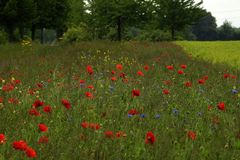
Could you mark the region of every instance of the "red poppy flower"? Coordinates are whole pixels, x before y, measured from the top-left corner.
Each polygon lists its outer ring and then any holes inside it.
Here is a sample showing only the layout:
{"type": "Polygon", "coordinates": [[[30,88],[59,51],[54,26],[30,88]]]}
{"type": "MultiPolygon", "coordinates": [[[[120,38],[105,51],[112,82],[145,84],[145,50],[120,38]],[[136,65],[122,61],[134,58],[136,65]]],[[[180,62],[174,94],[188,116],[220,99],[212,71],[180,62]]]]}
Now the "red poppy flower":
{"type": "Polygon", "coordinates": [[[133,97],[138,96],[140,96],[140,90],[132,90],[132,95],[133,97]]]}
{"type": "Polygon", "coordinates": [[[61,100],[62,104],[66,107],[64,108],[70,109],[71,107],[71,105],[69,101],[65,99],[63,99],[61,100]]]}
{"type": "Polygon", "coordinates": [[[117,132],[116,135],[117,138],[120,138],[122,134],[121,132],[117,132]]]}
{"type": "Polygon", "coordinates": [[[105,137],[110,138],[114,138],[114,135],[112,131],[105,131],[104,133],[105,137]]]}
{"type": "Polygon", "coordinates": [[[36,108],[44,105],[44,102],[39,100],[36,100],[32,106],[36,108]]]}
{"type": "Polygon", "coordinates": [[[90,123],[89,126],[89,128],[94,129],[95,129],[95,124],[94,123],[90,123]]]}
{"type": "Polygon", "coordinates": [[[0,97],[0,103],[3,103],[3,99],[4,98],[0,97]]]}
{"type": "Polygon", "coordinates": [[[91,66],[89,64],[87,67],[87,71],[90,75],[94,73],[94,72],[91,66]]]}
{"type": "Polygon", "coordinates": [[[18,84],[22,82],[21,81],[17,79],[13,81],[14,84],[18,84]]]}
{"type": "Polygon", "coordinates": [[[118,131],[116,134],[116,138],[120,138],[122,136],[127,135],[122,131],[118,131]]]}
{"type": "Polygon", "coordinates": [[[81,125],[83,128],[88,128],[89,125],[88,122],[82,122],[81,125]]]}
{"type": "Polygon", "coordinates": [[[8,92],[14,90],[15,87],[11,84],[7,84],[3,86],[2,85],[2,90],[8,92]]]}
{"type": "Polygon", "coordinates": [[[238,77],[234,75],[230,75],[230,76],[232,79],[236,79],[238,77]]]}
{"type": "Polygon", "coordinates": [[[27,156],[27,157],[31,158],[35,158],[37,156],[36,151],[32,148],[28,147],[25,151],[25,152],[27,156]]]}
{"type": "Polygon", "coordinates": [[[144,68],[147,72],[148,71],[150,67],[147,65],[145,65],[144,68]]]}
{"type": "Polygon", "coordinates": [[[34,95],[35,94],[35,90],[31,89],[30,88],[28,92],[30,95],[34,95]]]}
{"type": "Polygon", "coordinates": [[[187,87],[192,87],[192,83],[190,82],[185,82],[185,84],[183,84],[187,87]]]}
{"type": "Polygon", "coordinates": [[[92,85],[90,85],[86,88],[93,89],[94,89],[94,86],[92,85]]]}
{"type": "Polygon", "coordinates": [[[43,84],[42,83],[38,83],[37,85],[39,88],[43,88],[43,84]]]}
{"type": "Polygon", "coordinates": [[[0,134],[0,144],[4,144],[6,142],[6,138],[4,134],[0,134]]]}
{"type": "Polygon", "coordinates": [[[48,131],[48,127],[44,124],[39,124],[38,126],[40,131],[43,132],[44,132],[48,131]]]}
{"type": "Polygon", "coordinates": [[[230,74],[224,74],[224,78],[229,78],[230,76],[230,74]]]}
{"type": "Polygon", "coordinates": [[[122,70],[123,68],[124,67],[120,64],[117,64],[116,67],[117,70],[122,70]]]}
{"type": "Polygon", "coordinates": [[[204,76],[203,78],[204,80],[208,80],[209,77],[208,76],[204,76]]]}
{"type": "Polygon", "coordinates": [[[200,84],[204,84],[205,82],[205,80],[203,79],[199,79],[198,82],[200,84]]]}
{"type": "Polygon", "coordinates": [[[189,131],[187,134],[189,138],[191,138],[193,140],[197,139],[196,138],[196,133],[192,131],[189,131]]]}
{"type": "Polygon", "coordinates": [[[18,104],[19,102],[19,100],[15,98],[9,98],[8,101],[8,103],[13,104],[18,104]]]}
{"type": "Polygon", "coordinates": [[[169,90],[165,89],[163,90],[163,94],[169,94],[171,92],[169,90]]]}
{"type": "Polygon", "coordinates": [[[144,76],[143,72],[142,71],[138,71],[137,74],[140,76],[144,76]]]}
{"type": "Polygon", "coordinates": [[[172,66],[167,66],[166,68],[169,70],[173,70],[175,68],[172,66]]]}
{"type": "Polygon", "coordinates": [[[119,74],[119,77],[124,78],[125,78],[126,74],[122,72],[122,73],[119,74]]]}
{"type": "Polygon", "coordinates": [[[213,108],[210,104],[208,107],[208,110],[211,110],[213,108]]]}
{"type": "Polygon", "coordinates": [[[149,144],[154,144],[154,143],[156,139],[155,140],[155,135],[150,131],[148,132],[147,132],[145,140],[146,145],[147,144],[151,143],[149,144]]]}
{"type": "Polygon", "coordinates": [[[140,113],[135,109],[132,109],[128,111],[128,114],[131,115],[136,115],[140,113]]]}
{"type": "Polygon", "coordinates": [[[101,128],[100,124],[95,124],[95,130],[99,130],[101,128]]]}
{"type": "Polygon", "coordinates": [[[17,150],[26,150],[28,146],[26,142],[22,140],[18,141],[14,141],[12,144],[12,147],[17,150]]]}
{"type": "Polygon", "coordinates": [[[111,77],[111,81],[116,81],[118,79],[115,77],[111,77]]]}
{"type": "Polygon", "coordinates": [[[180,67],[183,69],[186,69],[187,67],[187,65],[186,64],[182,64],[180,67]]]}
{"type": "Polygon", "coordinates": [[[47,113],[50,113],[52,110],[51,106],[44,106],[43,111],[47,113]]]}
{"type": "Polygon", "coordinates": [[[92,93],[88,92],[85,93],[86,97],[91,98],[93,97],[92,93]]]}
{"type": "Polygon", "coordinates": [[[184,71],[183,70],[179,70],[178,73],[179,74],[184,74],[184,71]]]}
{"type": "Polygon", "coordinates": [[[34,116],[40,116],[41,115],[40,112],[39,112],[34,108],[33,108],[29,110],[29,115],[34,116]]]}
{"type": "Polygon", "coordinates": [[[111,72],[112,76],[113,75],[116,73],[113,69],[111,72]]]}
{"type": "Polygon", "coordinates": [[[221,110],[225,110],[225,103],[224,102],[220,102],[218,105],[218,109],[221,110]]]}
{"type": "Polygon", "coordinates": [[[38,144],[42,144],[45,143],[45,144],[49,142],[49,138],[45,136],[43,136],[39,138],[38,143],[38,144]]]}
{"type": "Polygon", "coordinates": [[[86,82],[83,80],[79,80],[80,85],[81,84],[84,84],[86,82]]]}

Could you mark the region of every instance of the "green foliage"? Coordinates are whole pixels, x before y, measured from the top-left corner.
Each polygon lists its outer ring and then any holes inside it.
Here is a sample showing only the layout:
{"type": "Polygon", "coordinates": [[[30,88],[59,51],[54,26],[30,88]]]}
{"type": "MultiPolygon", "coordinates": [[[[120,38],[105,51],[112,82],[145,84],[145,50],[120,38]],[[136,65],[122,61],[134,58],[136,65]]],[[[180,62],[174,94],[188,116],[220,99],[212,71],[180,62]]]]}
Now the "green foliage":
{"type": "Polygon", "coordinates": [[[103,37],[103,39],[116,40],[117,40],[117,32],[115,28],[110,27],[108,32],[106,36],[103,37]]]}
{"type": "Polygon", "coordinates": [[[90,40],[89,34],[87,28],[87,26],[86,25],[82,25],[77,27],[72,27],[67,30],[68,31],[64,33],[63,37],[63,41],[67,43],[77,42],[90,40]]]}
{"type": "MultiPolygon", "coordinates": [[[[68,16],[69,10],[69,5],[68,0],[5,0],[0,2],[0,23],[8,33],[10,41],[14,41],[18,39],[18,37],[14,37],[14,31],[19,27],[20,36],[21,40],[24,36],[24,32],[25,28],[31,28],[34,35],[35,30],[39,28],[40,29],[44,28],[55,29],[58,34],[56,35],[61,36],[66,28],[66,20],[68,16]]],[[[34,40],[34,36],[33,37],[34,40]]]]}
{"type": "Polygon", "coordinates": [[[240,40],[240,28],[235,28],[235,37],[234,35],[235,40],[240,40]]]}
{"type": "Polygon", "coordinates": [[[192,27],[192,31],[195,36],[196,34],[197,40],[216,40],[217,38],[217,26],[215,16],[214,18],[210,12],[206,12],[206,16],[203,17],[198,20],[192,27]]]}
{"type": "Polygon", "coordinates": [[[122,31],[123,33],[125,27],[127,26],[140,24],[144,19],[146,10],[143,4],[146,2],[143,0],[138,1],[132,0],[123,0],[119,1],[111,0],[95,0],[89,2],[90,6],[91,16],[92,17],[96,27],[97,25],[100,30],[110,29],[112,26],[112,28],[116,28],[117,32],[118,40],[122,40],[122,31]]]}
{"type": "Polygon", "coordinates": [[[38,14],[39,18],[36,24],[39,28],[55,28],[56,30],[61,29],[66,25],[66,21],[68,17],[68,12],[69,14],[70,9],[69,5],[68,0],[37,0],[37,4],[38,14]]]}
{"type": "Polygon", "coordinates": [[[36,21],[37,17],[37,6],[35,2],[35,0],[18,0],[17,3],[18,1],[17,10],[17,18],[19,18],[19,22],[18,26],[19,25],[22,27],[29,27],[33,24],[32,23],[36,21]]]}
{"type": "Polygon", "coordinates": [[[151,41],[155,42],[160,41],[170,41],[171,39],[171,33],[169,31],[157,30],[150,30],[148,31],[143,31],[141,35],[137,38],[140,40],[151,41]]]}
{"type": "Polygon", "coordinates": [[[36,0],[37,5],[38,17],[38,21],[36,22],[36,26],[39,28],[51,28],[53,24],[54,22],[55,24],[55,19],[56,15],[53,15],[58,13],[55,9],[56,4],[56,0],[36,0]]]}
{"type": "Polygon", "coordinates": [[[8,35],[1,27],[0,30],[0,45],[3,44],[7,43],[8,41],[8,35]]]}
{"type": "Polygon", "coordinates": [[[68,15],[68,19],[67,20],[68,26],[77,26],[86,21],[86,7],[84,1],[85,0],[69,0],[69,3],[70,11],[68,15]]]}
{"type": "Polygon", "coordinates": [[[17,27],[19,27],[21,31],[21,37],[23,37],[22,34],[23,28],[26,27],[30,27],[35,20],[36,18],[36,5],[34,1],[35,0],[5,0],[4,2],[0,4],[0,25],[2,25],[7,32],[8,32],[10,41],[14,41],[18,39],[18,38],[14,36],[14,31],[15,31],[17,27]]]}
{"type": "Polygon", "coordinates": [[[124,37],[122,37],[126,40],[134,40],[138,39],[138,38],[143,32],[143,30],[139,28],[135,27],[130,27],[126,28],[126,29],[124,33],[124,37]]]}
{"type": "Polygon", "coordinates": [[[196,35],[192,32],[192,27],[190,26],[189,26],[185,27],[185,29],[181,32],[179,33],[182,33],[182,36],[184,40],[197,40],[197,39],[196,35]]]}
{"type": "Polygon", "coordinates": [[[44,40],[43,31],[39,37],[34,33],[38,30],[48,29],[56,31],[56,38],[60,39],[69,28],[77,28],[83,24],[87,24],[87,39],[96,40],[102,39],[117,40],[125,39],[123,40],[140,39],[148,39],[152,41],[162,41],[169,40],[168,33],[171,32],[171,39],[206,40],[213,40],[217,39],[224,40],[233,40],[240,39],[240,31],[228,24],[224,24],[217,30],[216,21],[214,17],[204,9],[202,7],[202,2],[196,2],[193,0],[0,0],[0,25],[7,33],[10,41],[17,41],[23,39],[24,35],[31,36],[34,42],[35,37],[40,39],[43,44],[44,40]],[[13,34],[17,29],[18,35],[13,34]],[[187,27],[192,26],[192,30],[187,27]]]}
{"type": "Polygon", "coordinates": [[[182,30],[188,25],[190,25],[197,21],[198,19],[202,17],[203,10],[201,9],[202,1],[196,4],[194,0],[155,0],[156,6],[156,13],[157,18],[159,21],[159,25],[160,27],[169,29],[171,31],[172,39],[175,39],[175,32],[178,31],[182,30]]]}
{"type": "Polygon", "coordinates": [[[230,22],[226,21],[225,21],[221,27],[220,25],[220,28],[218,30],[218,35],[220,40],[232,40],[234,37],[234,29],[231,24],[230,22]]]}
{"type": "Polygon", "coordinates": [[[18,5],[17,0],[8,0],[10,1],[5,1],[2,3],[1,4],[1,8],[0,12],[1,18],[0,17],[1,23],[2,24],[9,25],[7,24],[15,25],[17,21],[18,23],[17,15],[17,13],[18,15],[17,10],[18,12],[17,3],[18,5]]]}

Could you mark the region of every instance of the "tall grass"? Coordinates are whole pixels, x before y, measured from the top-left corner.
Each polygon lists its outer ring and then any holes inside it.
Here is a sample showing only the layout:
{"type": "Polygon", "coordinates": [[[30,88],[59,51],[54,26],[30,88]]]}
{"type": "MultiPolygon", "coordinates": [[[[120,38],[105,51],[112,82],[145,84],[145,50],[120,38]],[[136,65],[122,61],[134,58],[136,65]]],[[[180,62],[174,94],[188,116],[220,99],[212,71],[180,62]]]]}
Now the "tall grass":
{"type": "Polygon", "coordinates": [[[195,57],[204,59],[210,61],[211,61],[214,63],[225,63],[233,67],[236,67],[240,68],[240,41],[221,41],[207,42],[187,41],[178,41],[180,42],[175,42],[180,45],[189,53],[195,57]]]}

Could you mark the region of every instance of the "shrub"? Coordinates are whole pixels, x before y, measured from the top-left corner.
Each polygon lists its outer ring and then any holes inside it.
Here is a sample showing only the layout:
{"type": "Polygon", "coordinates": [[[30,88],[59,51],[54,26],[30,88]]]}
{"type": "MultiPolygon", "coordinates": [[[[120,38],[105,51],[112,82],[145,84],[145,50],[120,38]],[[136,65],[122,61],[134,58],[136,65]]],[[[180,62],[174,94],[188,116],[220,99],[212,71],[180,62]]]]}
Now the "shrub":
{"type": "Polygon", "coordinates": [[[138,28],[134,27],[128,27],[125,31],[123,36],[125,40],[134,40],[139,36],[141,35],[142,30],[138,28]]]}
{"type": "Polygon", "coordinates": [[[166,31],[158,30],[152,30],[148,31],[143,31],[143,33],[137,38],[140,40],[155,41],[169,41],[171,40],[171,36],[170,32],[166,31]]]}
{"type": "Polygon", "coordinates": [[[103,39],[116,40],[117,40],[117,35],[118,37],[117,32],[117,30],[116,29],[111,27],[109,30],[109,31],[106,36],[103,37],[103,39]]]}
{"type": "Polygon", "coordinates": [[[72,27],[67,30],[68,31],[64,33],[63,37],[63,41],[69,43],[84,41],[86,41],[90,39],[89,32],[88,34],[87,27],[85,25],[81,25],[83,26],[72,27]]]}

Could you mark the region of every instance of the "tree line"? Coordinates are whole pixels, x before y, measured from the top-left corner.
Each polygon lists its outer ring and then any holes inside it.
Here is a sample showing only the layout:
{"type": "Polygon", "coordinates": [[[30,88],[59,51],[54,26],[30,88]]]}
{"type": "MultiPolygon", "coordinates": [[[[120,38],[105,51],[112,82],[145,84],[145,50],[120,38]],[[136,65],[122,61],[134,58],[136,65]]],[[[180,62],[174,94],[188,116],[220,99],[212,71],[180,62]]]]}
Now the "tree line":
{"type": "Polygon", "coordinates": [[[66,27],[65,23],[70,9],[68,0],[0,0],[0,25],[7,33],[10,41],[15,41],[16,37],[13,35],[17,28],[22,39],[24,35],[24,29],[28,29],[31,30],[31,37],[33,41],[35,38],[35,32],[37,28],[43,31],[43,28],[48,28],[55,29],[58,35],[61,36],[63,33],[65,27],[66,27]]]}
{"type": "Polygon", "coordinates": [[[231,23],[232,22],[230,22],[226,20],[225,21],[220,27],[217,27],[216,20],[216,19],[209,11],[205,16],[199,19],[195,24],[191,26],[191,31],[194,35],[195,36],[194,39],[197,40],[207,41],[216,40],[240,40],[240,28],[233,27],[231,23]]]}
{"type": "MultiPolygon", "coordinates": [[[[43,42],[43,29],[52,29],[56,31],[56,38],[65,37],[70,41],[101,39],[109,39],[113,40],[132,39],[138,38],[148,40],[170,40],[181,39],[214,40],[224,37],[225,31],[229,29],[229,24],[225,24],[221,29],[217,29],[215,18],[202,7],[202,2],[195,3],[194,0],[0,0],[0,28],[2,28],[2,32],[6,32],[8,37],[9,41],[15,41],[19,39],[23,39],[26,35],[35,41],[36,34],[36,30],[40,31],[40,41],[43,42]],[[16,31],[18,34],[16,37],[16,31]]],[[[235,29],[230,29],[232,34],[231,38],[235,37],[235,29]]]]}

